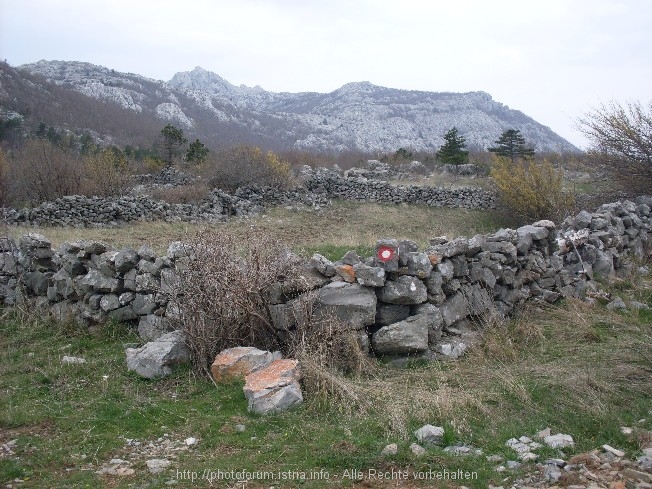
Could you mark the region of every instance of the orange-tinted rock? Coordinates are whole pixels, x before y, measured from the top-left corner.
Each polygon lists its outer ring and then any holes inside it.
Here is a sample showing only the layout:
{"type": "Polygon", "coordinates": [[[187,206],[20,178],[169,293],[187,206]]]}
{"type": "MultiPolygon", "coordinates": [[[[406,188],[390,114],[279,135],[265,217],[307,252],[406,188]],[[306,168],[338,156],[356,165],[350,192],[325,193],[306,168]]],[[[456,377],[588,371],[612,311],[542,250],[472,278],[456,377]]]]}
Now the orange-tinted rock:
{"type": "Polygon", "coordinates": [[[267,366],[246,376],[245,380],[244,393],[249,402],[248,410],[261,414],[277,412],[286,410],[293,406],[301,403],[303,399],[298,381],[300,377],[297,360],[284,360],[278,359],[267,366]]]}
{"type": "Polygon", "coordinates": [[[427,255],[429,259],[431,264],[434,266],[440,263],[442,259],[442,255],[440,254],[435,253],[431,253],[427,255]]]}
{"type": "Polygon", "coordinates": [[[342,265],[336,266],[336,272],[345,282],[352,283],[356,282],[356,275],[352,265],[346,265],[342,265]]]}
{"type": "Polygon", "coordinates": [[[245,377],[251,373],[267,366],[274,361],[281,358],[281,354],[278,351],[273,353],[252,347],[237,347],[224,350],[217,355],[211,367],[212,376],[217,382],[237,378],[241,378],[245,377]]]}

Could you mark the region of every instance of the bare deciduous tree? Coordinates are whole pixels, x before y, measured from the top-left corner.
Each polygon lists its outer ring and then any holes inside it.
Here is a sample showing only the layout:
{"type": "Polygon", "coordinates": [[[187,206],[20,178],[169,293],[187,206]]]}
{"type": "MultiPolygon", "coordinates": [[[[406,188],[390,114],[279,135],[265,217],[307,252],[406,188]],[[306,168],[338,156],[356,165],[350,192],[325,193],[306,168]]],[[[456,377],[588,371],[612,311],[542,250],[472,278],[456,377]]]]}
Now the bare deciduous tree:
{"type": "Polygon", "coordinates": [[[647,106],[639,102],[630,102],[623,105],[616,102],[602,105],[578,120],[578,128],[589,140],[593,145],[593,153],[596,163],[604,165],[605,169],[609,170],[613,178],[622,184],[624,189],[634,193],[649,192],[652,187],[652,100],[647,106]]]}

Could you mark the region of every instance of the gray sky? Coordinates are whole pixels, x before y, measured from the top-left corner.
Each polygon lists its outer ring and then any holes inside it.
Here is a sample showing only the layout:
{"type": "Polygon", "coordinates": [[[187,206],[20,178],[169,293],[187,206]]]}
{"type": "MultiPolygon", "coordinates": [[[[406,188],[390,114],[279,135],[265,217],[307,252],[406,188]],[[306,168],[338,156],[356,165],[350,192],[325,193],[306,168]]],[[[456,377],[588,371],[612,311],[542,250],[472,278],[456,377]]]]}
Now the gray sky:
{"type": "Polygon", "coordinates": [[[201,66],[238,85],[261,86],[267,90],[294,92],[307,91],[330,92],[351,81],[369,81],[380,86],[430,91],[484,91],[511,108],[521,110],[575,144],[586,148],[586,142],[574,126],[576,119],[603,102],[652,101],[652,1],[640,0],[221,0],[0,0],[0,56],[13,66],[45,59],[85,61],[166,81],[176,73],[201,66]]]}

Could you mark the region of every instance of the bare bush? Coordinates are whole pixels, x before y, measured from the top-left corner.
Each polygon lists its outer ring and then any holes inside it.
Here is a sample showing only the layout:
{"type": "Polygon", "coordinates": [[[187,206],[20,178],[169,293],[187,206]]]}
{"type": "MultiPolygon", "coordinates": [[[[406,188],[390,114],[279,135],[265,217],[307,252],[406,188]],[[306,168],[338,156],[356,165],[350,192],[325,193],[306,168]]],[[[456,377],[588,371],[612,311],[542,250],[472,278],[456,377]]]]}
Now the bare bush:
{"type": "Polygon", "coordinates": [[[50,201],[67,195],[80,194],[82,187],[82,181],[84,177],[84,166],[80,158],[70,151],[66,151],[44,139],[35,139],[29,141],[18,154],[12,166],[12,178],[15,183],[17,201],[39,202],[50,201]]]}
{"type": "Polygon", "coordinates": [[[592,151],[593,157],[597,164],[610,172],[612,178],[630,193],[648,193],[652,188],[652,101],[647,106],[636,101],[622,105],[615,102],[602,105],[578,120],[578,128],[589,140],[593,146],[592,151]]]}
{"type": "Polygon", "coordinates": [[[212,188],[219,188],[228,192],[234,191],[240,187],[253,184],[264,185],[280,188],[287,188],[291,182],[291,164],[272,151],[266,153],[257,147],[238,145],[209,158],[203,166],[204,176],[212,188]]]}
{"type": "Polygon", "coordinates": [[[195,183],[188,185],[183,185],[175,187],[155,189],[152,193],[152,197],[158,200],[162,200],[169,203],[178,204],[195,204],[201,202],[208,194],[208,187],[203,183],[195,183]]]}
{"type": "Polygon", "coordinates": [[[272,236],[252,227],[245,237],[218,230],[205,230],[190,239],[186,246],[192,258],[188,263],[188,269],[181,273],[180,296],[176,299],[180,314],[179,324],[186,332],[193,359],[194,368],[199,372],[209,373],[211,364],[217,354],[224,349],[239,346],[252,346],[268,350],[280,349],[281,345],[278,333],[273,326],[268,306],[268,290],[272,284],[290,273],[287,253],[283,245],[272,236]]]}
{"type": "Polygon", "coordinates": [[[114,147],[108,147],[94,154],[85,156],[83,160],[84,168],[83,193],[87,195],[106,196],[111,196],[122,195],[130,183],[130,174],[128,160],[120,150],[114,147]]]}

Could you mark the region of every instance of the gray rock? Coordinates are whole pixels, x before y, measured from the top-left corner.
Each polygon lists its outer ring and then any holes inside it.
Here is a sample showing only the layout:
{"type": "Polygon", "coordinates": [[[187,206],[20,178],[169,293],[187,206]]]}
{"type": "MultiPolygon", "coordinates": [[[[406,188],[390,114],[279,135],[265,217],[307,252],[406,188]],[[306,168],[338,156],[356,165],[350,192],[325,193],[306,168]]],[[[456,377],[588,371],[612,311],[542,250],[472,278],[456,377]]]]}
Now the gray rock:
{"type": "Polygon", "coordinates": [[[167,257],[172,260],[175,260],[184,257],[188,257],[192,254],[192,250],[190,246],[186,243],[179,241],[169,243],[167,253],[167,257]]]}
{"type": "Polygon", "coordinates": [[[433,268],[427,253],[407,252],[405,257],[407,268],[407,274],[423,279],[427,278],[430,274],[433,268]]]}
{"type": "Polygon", "coordinates": [[[434,305],[429,303],[425,303],[416,306],[412,306],[412,315],[419,316],[423,315],[425,320],[427,321],[428,329],[428,342],[430,347],[432,347],[442,338],[443,318],[440,309],[434,305]]]}
{"type": "Polygon", "coordinates": [[[358,329],[375,323],[377,298],[373,290],[357,284],[348,284],[344,282],[333,282],[318,290],[313,314],[313,318],[317,320],[323,320],[331,318],[347,324],[353,329],[358,329]]]}
{"type": "Polygon", "coordinates": [[[138,254],[135,250],[130,248],[127,248],[120,251],[115,255],[114,262],[115,269],[117,273],[121,275],[136,267],[136,266],[140,260],[140,258],[138,254]]]}
{"type": "Polygon", "coordinates": [[[428,329],[431,318],[425,315],[414,316],[408,317],[406,320],[383,327],[372,336],[372,346],[375,352],[380,355],[399,355],[422,352],[428,350],[428,329]]]}
{"type": "Polygon", "coordinates": [[[579,229],[588,228],[590,225],[593,217],[592,214],[584,210],[575,215],[574,222],[576,228],[579,229]]]}
{"type": "Polygon", "coordinates": [[[380,303],[377,305],[376,320],[376,324],[379,325],[384,326],[404,320],[410,315],[410,305],[404,305],[384,304],[380,303]]]}
{"type": "Polygon", "coordinates": [[[381,452],[381,456],[393,456],[397,455],[398,451],[398,446],[396,443],[392,443],[385,446],[381,452]]]}
{"type": "Polygon", "coordinates": [[[571,435],[563,434],[555,434],[557,435],[552,435],[544,437],[544,443],[551,448],[560,448],[573,447],[574,443],[573,439],[571,435]]]}
{"type": "Polygon", "coordinates": [[[144,273],[142,274],[137,274],[135,279],[136,285],[136,292],[145,293],[152,293],[157,292],[161,290],[161,283],[159,279],[153,275],[148,273],[144,273]]]}
{"type": "Polygon", "coordinates": [[[150,342],[139,348],[127,348],[126,353],[128,370],[134,371],[141,376],[151,379],[170,375],[175,367],[190,361],[190,352],[185,343],[185,339],[183,333],[178,331],[165,334],[154,341],[150,342]]]}
{"type": "Polygon", "coordinates": [[[444,280],[451,280],[454,275],[454,268],[453,263],[449,260],[444,260],[437,265],[437,270],[441,275],[444,280]]]}
{"type": "Polygon", "coordinates": [[[387,281],[384,286],[377,291],[378,299],[383,302],[393,304],[419,304],[427,301],[427,290],[423,282],[416,277],[408,276],[402,276],[394,281],[387,281]]]}
{"type": "Polygon", "coordinates": [[[115,294],[108,294],[101,297],[100,302],[100,308],[106,312],[114,310],[120,307],[119,297],[115,294]]]}
{"type": "Polygon", "coordinates": [[[158,306],[155,294],[146,294],[136,293],[131,305],[135,314],[140,316],[152,314],[156,310],[158,306]]]}
{"type": "Polygon", "coordinates": [[[132,309],[131,305],[127,305],[113,310],[108,313],[109,318],[119,322],[124,322],[131,321],[138,318],[138,315],[134,313],[133,309],[132,309]]]}
{"type": "Polygon", "coordinates": [[[424,447],[415,443],[410,444],[410,450],[415,456],[419,457],[425,455],[426,451],[424,447]]]}
{"type": "Polygon", "coordinates": [[[81,282],[84,285],[95,291],[105,293],[115,293],[121,291],[122,287],[121,281],[119,279],[107,276],[103,274],[98,270],[90,270],[83,278],[81,282]]]}
{"type": "Polygon", "coordinates": [[[618,297],[616,297],[613,301],[606,305],[607,309],[614,310],[626,310],[627,308],[626,304],[625,303],[622,298],[618,297]]]}
{"type": "Polygon", "coordinates": [[[148,315],[140,317],[138,328],[138,334],[143,340],[148,341],[156,340],[173,329],[172,325],[169,319],[165,317],[157,316],[149,313],[148,315]]]}
{"type": "Polygon", "coordinates": [[[157,256],[155,251],[150,247],[146,245],[142,245],[137,251],[138,254],[141,259],[146,260],[152,262],[156,260],[157,256]]]}
{"type": "Polygon", "coordinates": [[[371,267],[361,263],[355,263],[353,266],[357,282],[363,286],[372,287],[382,287],[385,283],[385,276],[386,272],[384,268],[380,267],[371,267]]]}
{"type": "Polygon", "coordinates": [[[449,326],[458,321],[468,316],[470,312],[467,301],[461,292],[457,292],[446,300],[440,307],[444,323],[445,326],[449,326]]]}
{"type": "Polygon", "coordinates": [[[424,444],[441,446],[443,444],[444,432],[444,427],[438,427],[434,426],[427,424],[415,431],[415,436],[419,442],[424,444]]]}
{"type": "Polygon", "coordinates": [[[325,276],[330,277],[335,276],[335,268],[332,262],[322,255],[317,253],[312,256],[310,263],[320,273],[325,276]]]}
{"type": "Polygon", "coordinates": [[[378,266],[382,267],[387,271],[397,271],[399,267],[399,242],[394,239],[382,239],[377,241],[375,248],[375,256],[378,257],[382,249],[390,250],[387,253],[388,258],[382,260],[378,259],[378,266]]]}
{"type": "Polygon", "coordinates": [[[181,280],[179,276],[173,269],[169,268],[165,268],[160,271],[160,291],[164,294],[174,296],[179,293],[179,288],[181,284],[181,280]]]}
{"type": "Polygon", "coordinates": [[[244,394],[248,401],[248,410],[260,414],[269,414],[284,411],[302,403],[303,399],[299,383],[298,361],[294,360],[286,360],[278,359],[262,369],[256,370],[245,377],[244,394]]]}

